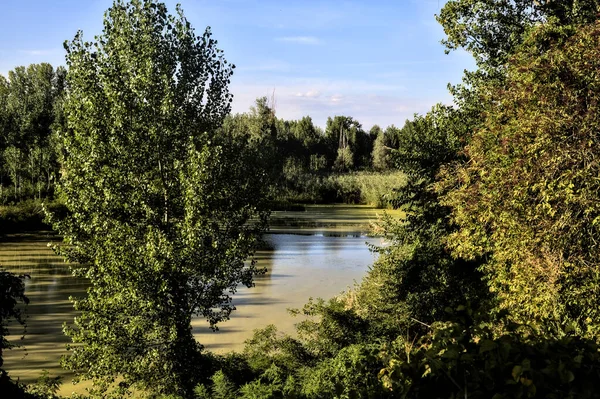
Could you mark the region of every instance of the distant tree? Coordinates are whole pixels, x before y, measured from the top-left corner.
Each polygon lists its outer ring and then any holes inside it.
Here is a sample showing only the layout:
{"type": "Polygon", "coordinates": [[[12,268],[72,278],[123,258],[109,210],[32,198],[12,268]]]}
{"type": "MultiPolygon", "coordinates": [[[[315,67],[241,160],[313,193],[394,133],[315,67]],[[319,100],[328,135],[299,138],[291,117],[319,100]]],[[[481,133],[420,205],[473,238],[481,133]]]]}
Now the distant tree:
{"type": "Polygon", "coordinates": [[[64,158],[60,187],[69,212],[64,219],[53,218],[55,228],[64,236],[64,244],[56,249],[70,261],[73,274],[89,278],[90,286],[85,297],[73,299],[79,316],[64,330],[74,343],[62,364],[81,378],[94,381],[93,395],[123,397],[135,389],[152,394],[173,394],[192,398],[195,385],[203,378],[202,346],[193,338],[190,323],[195,314],[205,318],[213,325],[228,318],[233,308],[230,298],[240,283],[251,287],[256,268],[254,262],[244,263],[253,252],[258,234],[265,228],[267,212],[263,209],[265,173],[252,162],[258,153],[247,146],[244,134],[236,136],[217,130],[230,109],[231,96],[227,88],[233,67],[223,57],[209,29],[198,37],[178,6],[176,16],[168,14],[165,4],[150,0],[116,1],[105,15],[103,32],[92,44],[83,40],[81,31],[66,45],[69,91],[64,103],[67,126],[61,133],[64,158]]]}
{"type": "Polygon", "coordinates": [[[9,131],[11,124],[11,115],[8,108],[9,94],[10,87],[7,79],[2,75],[0,75],[0,151],[2,151],[6,148],[8,144],[7,140],[9,131]]]}
{"type": "Polygon", "coordinates": [[[333,169],[339,172],[346,172],[350,170],[354,167],[354,154],[350,148],[351,147],[346,147],[338,149],[337,157],[336,158],[333,169]]]}
{"type": "Polygon", "coordinates": [[[371,129],[369,130],[369,134],[373,141],[375,141],[379,135],[383,133],[383,129],[378,125],[373,125],[371,129]]]}
{"type": "Polygon", "coordinates": [[[306,116],[301,119],[297,121],[293,124],[291,128],[293,136],[302,144],[305,149],[310,150],[315,148],[321,142],[322,138],[321,134],[318,130],[314,125],[312,119],[308,116],[306,116]]]}
{"type": "Polygon", "coordinates": [[[327,166],[327,161],[325,155],[311,154],[310,157],[310,165],[309,167],[311,171],[315,172],[319,172],[325,170],[327,166]]]}
{"type": "Polygon", "coordinates": [[[250,119],[252,123],[250,125],[250,131],[252,136],[262,138],[268,137],[273,139],[277,136],[275,111],[269,103],[267,97],[256,98],[255,105],[250,108],[250,119]]]}
{"type": "Polygon", "coordinates": [[[3,162],[4,170],[8,175],[13,183],[14,191],[14,196],[16,200],[21,198],[20,192],[22,185],[22,178],[24,166],[25,163],[23,153],[20,149],[14,146],[10,146],[4,150],[3,156],[2,158],[3,162]]]}
{"type": "MultiPolygon", "coordinates": [[[[0,150],[10,156],[4,157],[3,176],[9,178],[20,198],[22,189],[27,188],[23,195],[41,197],[42,191],[51,192],[50,180],[58,171],[58,159],[52,136],[56,121],[62,118],[59,104],[65,92],[64,79],[65,69],[61,67],[55,70],[50,64],[31,64],[27,67],[18,67],[8,73],[9,79],[0,78],[0,150]],[[23,160],[17,163],[14,155],[18,152],[23,160]]],[[[9,179],[2,179],[3,184],[9,179]]]]}
{"type": "Polygon", "coordinates": [[[335,164],[334,168],[338,170],[346,170],[350,168],[357,168],[368,165],[371,155],[370,140],[367,133],[362,129],[362,125],[351,117],[343,116],[336,116],[333,118],[328,118],[325,133],[328,149],[329,160],[331,164],[335,164]]]}
{"type": "Polygon", "coordinates": [[[9,144],[23,149],[31,145],[44,145],[50,134],[50,130],[53,120],[53,102],[56,92],[53,86],[55,75],[54,68],[49,64],[44,63],[40,64],[31,64],[27,68],[22,66],[8,72],[9,88],[8,110],[13,119],[13,129],[9,137],[9,144]]]}
{"type": "Polygon", "coordinates": [[[401,131],[391,124],[385,131],[378,132],[373,145],[372,158],[373,167],[378,170],[388,170],[393,166],[392,155],[393,150],[397,149],[398,143],[398,136],[401,131]]]}

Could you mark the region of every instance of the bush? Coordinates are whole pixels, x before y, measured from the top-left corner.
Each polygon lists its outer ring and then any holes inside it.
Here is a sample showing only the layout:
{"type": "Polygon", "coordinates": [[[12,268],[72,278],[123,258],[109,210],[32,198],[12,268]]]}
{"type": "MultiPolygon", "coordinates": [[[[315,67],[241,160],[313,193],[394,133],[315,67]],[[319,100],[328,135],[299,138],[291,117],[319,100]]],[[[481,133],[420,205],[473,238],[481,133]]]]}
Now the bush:
{"type": "Polygon", "coordinates": [[[49,202],[45,202],[37,200],[26,200],[16,204],[0,206],[0,235],[27,231],[46,230],[51,229],[51,226],[45,222],[45,209],[50,211],[56,214],[60,214],[64,213],[64,206],[62,202],[57,200],[49,202]]]}

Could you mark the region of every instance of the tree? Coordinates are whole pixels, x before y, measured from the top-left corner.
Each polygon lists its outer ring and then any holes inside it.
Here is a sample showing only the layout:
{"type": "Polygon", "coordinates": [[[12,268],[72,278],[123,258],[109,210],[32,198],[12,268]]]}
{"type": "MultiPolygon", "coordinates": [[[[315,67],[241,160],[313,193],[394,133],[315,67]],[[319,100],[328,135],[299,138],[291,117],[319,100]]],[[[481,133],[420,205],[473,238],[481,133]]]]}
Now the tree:
{"type": "Polygon", "coordinates": [[[365,142],[367,141],[364,136],[368,136],[363,130],[361,124],[351,117],[343,116],[336,116],[333,118],[328,118],[326,125],[325,136],[327,141],[330,164],[335,164],[334,167],[339,170],[346,170],[350,168],[363,166],[364,156],[370,157],[370,150],[365,142]]]}
{"type": "Polygon", "coordinates": [[[3,351],[12,348],[14,345],[7,341],[6,336],[10,334],[7,328],[8,323],[11,319],[17,321],[21,326],[25,324],[21,308],[17,306],[19,302],[27,304],[29,301],[25,294],[24,280],[26,276],[18,276],[0,269],[0,376],[6,372],[2,369],[3,361],[3,351]]]}
{"type": "Polygon", "coordinates": [[[372,158],[373,168],[380,170],[389,170],[392,166],[392,151],[397,148],[398,136],[401,130],[392,125],[385,129],[385,131],[379,131],[374,136],[371,130],[371,136],[375,137],[373,145],[372,158]]]}
{"type": "Polygon", "coordinates": [[[7,137],[9,129],[11,123],[10,114],[8,108],[8,103],[10,86],[8,80],[4,76],[0,75],[0,150],[4,150],[7,145],[7,137]]]}
{"type": "MultiPolygon", "coordinates": [[[[505,87],[506,65],[511,56],[519,49],[530,29],[553,19],[558,26],[581,26],[596,21],[600,10],[600,0],[538,0],[449,0],[436,18],[442,26],[447,36],[442,42],[447,48],[447,52],[461,48],[473,55],[477,64],[476,71],[465,71],[462,84],[450,87],[455,103],[460,106],[465,125],[469,125],[472,130],[477,129],[483,121],[480,105],[488,93],[480,90],[491,90],[492,82],[500,89],[505,87]]],[[[548,43],[540,43],[540,51],[547,47],[548,43]]]]}
{"type": "Polygon", "coordinates": [[[81,31],[66,45],[69,89],[64,105],[68,127],[60,132],[64,157],[60,188],[69,212],[65,219],[52,218],[56,228],[64,237],[64,244],[56,249],[70,261],[73,274],[87,277],[91,285],[85,298],[74,298],[74,306],[80,314],[65,330],[75,344],[63,362],[65,367],[94,382],[94,394],[103,395],[111,391],[120,398],[135,389],[158,394],[176,394],[191,398],[195,384],[203,378],[201,345],[193,338],[190,325],[193,315],[203,316],[213,325],[228,318],[232,310],[231,297],[240,282],[250,287],[256,268],[254,262],[245,263],[266,223],[267,212],[263,210],[264,173],[249,161],[255,155],[242,140],[217,130],[230,108],[231,96],[226,89],[234,66],[227,63],[208,29],[198,37],[178,6],[176,16],[168,14],[165,4],[150,0],[134,0],[127,3],[117,0],[105,15],[103,33],[92,43],[84,41],[81,31]]]}
{"type": "Polygon", "coordinates": [[[13,128],[8,137],[11,145],[24,149],[30,145],[39,145],[44,144],[50,134],[50,130],[53,120],[53,102],[56,91],[53,85],[55,74],[53,67],[48,63],[32,64],[26,68],[21,66],[9,71],[9,87],[8,110],[13,119],[13,128]]]}
{"type": "Polygon", "coordinates": [[[600,0],[568,0],[564,1],[542,0],[538,1],[524,0],[451,0],[446,3],[437,19],[444,29],[447,36],[442,42],[446,47],[448,51],[462,48],[471,53],[477,62],[479,67],[490,72],[494,70],[504,69],[509,58],[518,48],[525,38],[528,30],[537,24],[545,22],[553,18],[562,26],[587,24],[596,20],[600,9],[600,0]]]}
{"type": "Polygon", "coordinates": [[[20,149],[16,147],[13,146],[6,148],[3,155],[4,167],[5,170],[8,174],[13,183],[14,189],[14,195],[15,199],[20,198],[20,191],[22,184],[22,179],[23,159],[23,155],[20,149]]]}
{"type": "Polygon", "coordinates": [[[461,228],[448,241],[455,254],[468,258],[485,256],[487,260],[483,268],[490,285],[500,298],[500,308],[508,310],[513,321],[535,325],[559,336],[567,331],[597,338],[600,329],[597,302],[600,298],[597,234],[600,218],[597,156],[598,127],[600,123],[597,104],[600,100],[598,70],[600,27],[597,23],[578,29],[552,24],[542,25],[531,33],[522,50],[514,56],[508,68],[507,90],[491,90],[486,103],[487,117],[482,128],[475,133],[466,151],[469,161],[448,174],[444,185],[455,188],[446,195],[444,202],[453,208],[452,219],[461,228]],[[539,51],[551,37],[553,44],[544,52],[539,51]]]}
{"type": "Polygon", "coordinates": [[[301,119],[294,122],[292,126],[292,133],[295,138],[302,144],[304,148],[309,150],[309,151],[314,149],[321,143],[322,137],[317,127],[315,127],[310,116],[306,116],[301,119]]]}
{"type": "Polygon", "coordinates": [[[42,188],[47,193],[51,191],[50,179],[58,170],[57,152],[53,145],[52,135],[58,121],[62,118],[59,104],[64,94],[64,79],[65,69],[60,67],[55,70],[49,63],[32,64],[27,67],[18,67],[8,73],[9,79],[0,78],[0,150],[8,156],[4,157],[2,177],[9,177],[15,189],[15,199],[20,199],[21,195],[41,198],[42,188]],[[24,161],[17,160],[20,156],[24,161]],[[25,188],[25,193],[20,192],[25,188]],[[15,157],[18,152],[19,157],[15,157]]]}

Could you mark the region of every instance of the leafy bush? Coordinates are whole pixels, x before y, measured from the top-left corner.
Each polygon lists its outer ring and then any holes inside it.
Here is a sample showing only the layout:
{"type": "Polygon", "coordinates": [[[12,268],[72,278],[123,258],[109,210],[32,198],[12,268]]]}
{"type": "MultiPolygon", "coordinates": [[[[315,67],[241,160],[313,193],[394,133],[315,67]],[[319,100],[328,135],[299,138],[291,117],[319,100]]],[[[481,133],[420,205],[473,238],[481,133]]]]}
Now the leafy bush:
{"type": "Polygon", "coordinates": [[[46,230],[51,229],[51,226],[45,222],[45,209],[60,215],[64,211],[64,206],[61,201],[56,200],[48,202],[44,202],[37,200],[26,200],[13,205],[0,206],[0,235],[25,231],[46,230]]]}
{"type": "Polygon", "coordinates": [[[461,397],[480,398],[598,398],[600,394],[596,388],[600,380],[600,349],[595,342],[575,337],[555,339],[532,333],[526,326],[512,325],[507,332],[498,336],[485,324],[474,324],[471,311],[464,307],[460,307],[446,321],[433,323],[427,334],[415,338],[400,336],[392,343],[384,345],[380,355],[385,365],[380,374],[381,382],[399,398],[430,397],[449,399],[461,397]]]}
{"type": "Polygon", "coordinates": [[[517,323],[535,323],[549,334],[559,337],[572,328],[576,328],[579,334],[597,339],[600,331],[600,287],[598,275],[600,254],[597,238],[600,233],[600,166],[596,160],[600,155],[597,143],[600,138],[600,78],[597,72],[600,68],[600,22],[578,29],[557,25],[553,22],[535,29],[507,68],[507,88],[489,88],[484,126],[476,131],[466,151],[470,161],[448,170],[440,187],[448,191],[443,203],[452,208],[452,219],[460,227],[447,241],[455,255],[468,259],[485,258],[484,272],[491,288],[498,295],[501,309],[506,309],[517,323]]]}

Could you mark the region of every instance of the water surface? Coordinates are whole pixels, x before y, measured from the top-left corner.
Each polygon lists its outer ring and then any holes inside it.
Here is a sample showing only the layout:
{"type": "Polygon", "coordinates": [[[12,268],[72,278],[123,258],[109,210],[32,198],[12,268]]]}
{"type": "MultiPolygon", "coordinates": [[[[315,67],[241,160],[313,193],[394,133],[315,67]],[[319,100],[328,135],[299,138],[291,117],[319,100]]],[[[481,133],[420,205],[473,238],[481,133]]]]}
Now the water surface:
{"type": "MultiPolygon", "coordinates": [[[[272,233],[264,235],[270,249],[259,251],[256,255],[258,266],[267,268],[267,273],[257,277],[253,288],[241,287],[233,301],[237,308],[230,320],[219,325],[219,331],[213,332],[204,319],[193,320],[194,336],[208,349],[219,353],[243,349],[243,342],[252,336],[253,330],[275,323],[280,331],[293,333],[294,325],[298,320],[288,315],[287,308],[300,308],[312,297],[330,298],[359,281],[375,258],[365,243],[380,244],[380,239],[365,236],[378,211],[365,207],[338,206],[311,206],[304,212],[275,212],[273,220],[272,233]]],[[[44,368],[54,375],[70,376],[58,366],[60,356],[66,352],[65,345],[70,341],[62,333],[62,323],[71,323],[75,314],[68,296],[84,296],[87,282],[70,275],[68,267],[46,244],[59,238],[49,233],[12,235],[0,241],[0,265],[10,272],[30,275],[26,282],[26,293],[31,300],[27,308],[27,330],[23,340],[18,340],[23,331],[13,327],[11,340],[23,346],[6,352],[4,368],[13,376],[27,382],[35,380],[44,368]]],[[[69,384],[60,391],[66,394],[73,389],[69,384]]]]}

